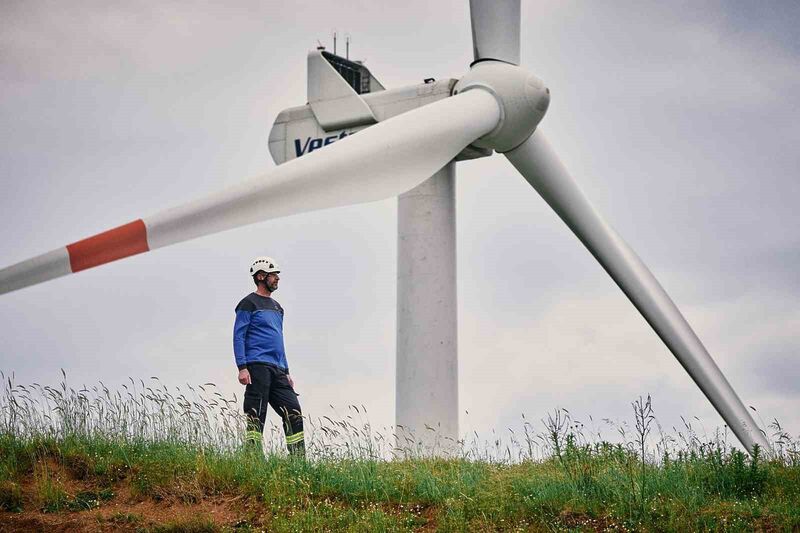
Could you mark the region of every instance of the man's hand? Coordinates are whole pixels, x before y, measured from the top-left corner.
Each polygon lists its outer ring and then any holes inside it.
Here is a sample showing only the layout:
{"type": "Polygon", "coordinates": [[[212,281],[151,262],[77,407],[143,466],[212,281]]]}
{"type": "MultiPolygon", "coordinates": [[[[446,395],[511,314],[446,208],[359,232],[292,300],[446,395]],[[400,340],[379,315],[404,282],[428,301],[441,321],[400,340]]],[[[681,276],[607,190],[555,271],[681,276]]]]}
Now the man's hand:
{"type": "Polygon", "coordinates": [[[289,374],[286,375],[287,379],[291,388],[294,389],[294,382],[292,378],[289,374]]]}
{"type": "Polygon", "coordinates": [[[238,378],[239,383],[243,385],[247,385],[251,384],[251,377],[248,370],[246,368],[239,371],[238,378]]]}

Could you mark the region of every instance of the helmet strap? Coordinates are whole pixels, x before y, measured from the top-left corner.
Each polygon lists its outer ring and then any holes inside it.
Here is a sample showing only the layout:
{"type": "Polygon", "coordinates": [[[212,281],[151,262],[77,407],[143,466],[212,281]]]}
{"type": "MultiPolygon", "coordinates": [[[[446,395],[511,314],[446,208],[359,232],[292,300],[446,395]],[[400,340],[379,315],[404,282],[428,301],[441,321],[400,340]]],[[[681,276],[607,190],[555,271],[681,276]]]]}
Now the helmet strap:
{"type": "Polygon", "coordinates": [[[266,292],[271,294],[272,291],[268,290],[267,279],[269,274],[262,271],[258,272],[253,277],[257,287],[260,289],[262,285],[266,292]],[[259,274],[263,274],[264,278],[259,281],[259,274]]]}

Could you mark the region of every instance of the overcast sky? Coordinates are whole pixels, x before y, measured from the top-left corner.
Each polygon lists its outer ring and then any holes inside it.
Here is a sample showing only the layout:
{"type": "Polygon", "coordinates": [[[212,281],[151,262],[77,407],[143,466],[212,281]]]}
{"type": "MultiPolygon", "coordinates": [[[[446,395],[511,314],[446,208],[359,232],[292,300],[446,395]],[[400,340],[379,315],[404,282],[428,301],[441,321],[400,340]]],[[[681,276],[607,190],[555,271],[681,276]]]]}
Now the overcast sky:
{"type": "MultiPolygon", "coordinates": [[[[800,5],[796,2],[595,2],[523,0],[521,62],[549,85],[553,100],[541,126],[590,199],[652,269],[747,405],[754,405],[763,420],[777,419],[794,435],[800,433],[800,91],[800,5]]],[[[5,1],[0,4],[0,266],[5,266],[202,195],[274,167],[266,146],[270,127],[280,110],[306,102],[306,53],[320,41],[332,48],[332,30],[352,34],[351,58],[362,59],[386,88],[463,75],[472,59],[468,1],[120,2],[5,1]]],[[[128,378],[158,377],[167,384],[212,382],[241,397],[231,350],[233,307],[253,286],[246,272],[253,256],[269,254],[283,265],[281,286],[275,297],[284,306],[287,353],[306,414],[328,414],[328,405],[365,404],[375,427],[393,424],[396,279],[396,199],[274,220],[188,242],[0,296],[0,369],[22,382],[56,383],[64,367],[72,384],[118,384],[128,378]]],[[[658,418],[666,428],[697,415],[708,431],[723,423],[649,326],[575,237],[501,155],[458,164],[459,342],[461,432],[498,433],[563,406],[580,419],[630,418],[630,401],[650,392],[658,418]]]]}

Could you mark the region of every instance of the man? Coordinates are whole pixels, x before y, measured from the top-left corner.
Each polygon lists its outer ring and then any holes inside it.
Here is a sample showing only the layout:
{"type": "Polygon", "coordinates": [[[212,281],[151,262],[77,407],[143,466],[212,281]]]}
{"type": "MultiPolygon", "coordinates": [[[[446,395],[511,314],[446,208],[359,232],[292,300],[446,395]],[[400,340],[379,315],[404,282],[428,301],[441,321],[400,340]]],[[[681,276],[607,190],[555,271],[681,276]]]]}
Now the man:
{"type": "Polygon", "coordinates": [[[294,383],[289,373],[283,341],[283,325],[284,309],[271,296],[278,288],[280,269],[274,260],[268,257],[259,257],[254,260],[250,268],[250,274],[258,290],[244,297],[237,306],[233,335],[233,342],[235,361],[239,370],[238,381],[246,387],[243,407],[248,419],[248,434],[260,443],[263,432],[268,404],[282,417],[288,450],[291,454],[305,456],[305,451],[301,408],[294,389],[294,383]]]}

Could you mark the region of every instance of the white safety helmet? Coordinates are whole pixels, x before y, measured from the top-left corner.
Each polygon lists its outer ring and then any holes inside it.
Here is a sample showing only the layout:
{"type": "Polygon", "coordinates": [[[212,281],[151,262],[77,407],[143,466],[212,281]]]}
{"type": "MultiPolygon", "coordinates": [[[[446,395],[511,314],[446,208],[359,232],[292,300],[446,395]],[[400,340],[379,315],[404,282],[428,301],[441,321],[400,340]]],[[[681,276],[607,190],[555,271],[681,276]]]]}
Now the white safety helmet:
{"type": "Polygon", "coordinates": [[[280,272],[280,268],[276,262],[270,257],[263,256],[261,257],[257,257],[252,263],[249,270],[251,276],[254,276],[257,272],[262,271],[266,273],[276,273],[280,272]]]}

